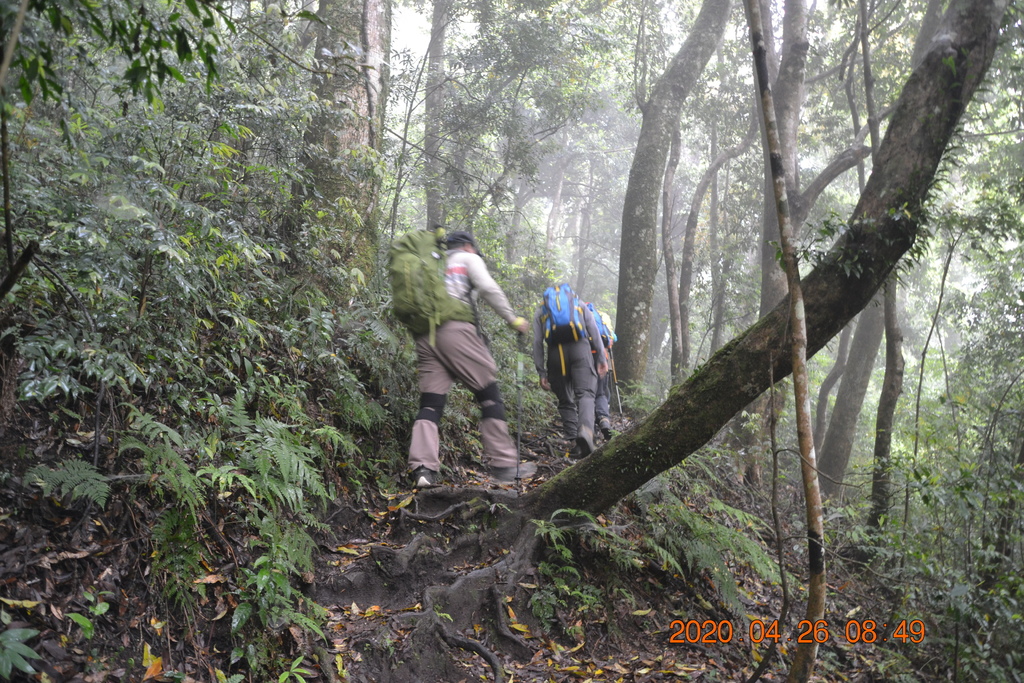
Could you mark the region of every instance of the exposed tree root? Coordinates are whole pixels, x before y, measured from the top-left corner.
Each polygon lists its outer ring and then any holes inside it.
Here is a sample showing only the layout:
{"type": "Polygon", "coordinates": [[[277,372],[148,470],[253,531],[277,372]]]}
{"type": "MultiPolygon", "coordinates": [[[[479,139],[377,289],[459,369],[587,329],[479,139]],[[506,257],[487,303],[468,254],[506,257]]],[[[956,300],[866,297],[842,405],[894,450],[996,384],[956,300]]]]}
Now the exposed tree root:
{"type": "Polygon", "coordinates": [[[420,491],[411,507],[398,511],[398,535],[412,534],[404,547],[396,548],[384,544],[371,546],[368,556],[348,565],[345,571],[314,587],[316,600],[330,604],[382,605],[387,610],[410,610],[391,618],[392,642],[401,642],[401,649],[376,646],[375,656],[389,660],[392,680],[457,680],[459,662],[449,654],[454,647],[478,655],[492,671],[493,680],[504,682],[507,677],[498,653],[518,661],[529,661],[536,650],[510,627],[511,622],[533,617],[520,584],[527,578],[534,582],[536,556],[542,544],[520,509],[518,495],[507,490],[451,489],[420,491]]]}
{"type": "Polygon", "coordinates": [[[446,644],[479,654],[490,666],[494,674],[495,683],[504,683],[505,679],[504,671],[500,661],[497,656],[477,641],[460,636],[446,628],[434,606],[433,593],[435,592],[433,586],[424,592],[424,611],[419,615],[423,622],[423,626],[434,629],[446,644]]]}

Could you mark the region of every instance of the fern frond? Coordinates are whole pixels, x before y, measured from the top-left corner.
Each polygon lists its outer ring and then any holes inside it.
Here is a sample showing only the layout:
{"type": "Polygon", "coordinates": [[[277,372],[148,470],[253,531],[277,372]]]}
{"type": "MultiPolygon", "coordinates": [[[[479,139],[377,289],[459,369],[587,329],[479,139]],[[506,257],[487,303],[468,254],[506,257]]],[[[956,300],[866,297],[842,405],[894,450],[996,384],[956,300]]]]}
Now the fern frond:
{"type": "Polygon", "coordinates": [[[109,498],[110,488],[107,478],[91,464],[81,460],[67,460],[62,462],[54,469],[41,465],[32,468],[26,474],[26,479],[34,482],[42,487],[44,495],[50,495],[56,490],[61,496],[70,495],[72,501],[83,498],[103,508],[109,498]]]}

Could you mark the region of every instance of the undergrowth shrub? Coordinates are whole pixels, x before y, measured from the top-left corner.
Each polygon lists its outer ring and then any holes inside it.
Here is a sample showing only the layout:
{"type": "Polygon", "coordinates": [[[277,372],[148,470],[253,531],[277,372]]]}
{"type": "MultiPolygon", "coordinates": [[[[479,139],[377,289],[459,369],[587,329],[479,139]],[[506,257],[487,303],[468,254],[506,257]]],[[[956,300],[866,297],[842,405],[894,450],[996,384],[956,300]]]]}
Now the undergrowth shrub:
{"type": "Polygon", "coordinates": [[[673,490],[671,472],[657,478],[637,492],[635,509],[622,506],[614,513],[614,521],[577,510],[559,510],[548,520],[535,522],[538,534],[544,539],[548,553],[538,567],[546,582],[535,591],[530,603],[535,615],[547,627],[577,623],[581,617],[616,599],[638,600],[625,581],[606,577],[590,578],[582,574],[579,554],[584,551],[606,557],[619,571],[616,576],[630,577],[647,571],[682,579],[702,577],[710,582],[716,596],[727,610],[734,615],[744,615],[734,576],[737,565],[746,565],[765,581],[778,582],[778,566],[761,545],[745,534],[762,526],[760,519],[710,496],[696,495],[696,502],[673,490]]]}
{"type": "MultiPolygon", "coordinates": [[[[405,399],[413,385],[407,345],[387,324],[385,297],[369,289],[362,269],[342,265],[326,245],[343,243],[349,230],[362,229],[363,218],[348,201],[317,206],[317,178],[307,177],[290,150],[304,148],[311,157],[326,151],[301,139],[310,119],[324,112],[304,73],[287,60],[268,59],[265,46],[239,40],[225,54],[221,81],[208,93],[201,72],[182,64],[182,82],[167,82],[161,107],[152,108],[120,89],[115,73],[98,69],[86,92],[69,88],[67,107],[45,102],[9,109],[17,241],[38,240],[41,250],[40,266],[21,279],[9,296],[20,304],[15,317],[4,316],[3,338],[22,360],[18,399],[26,411],[37,411],[60,429],[87,434],[103,448],[37,466],[25,477],[49,494],[100,505],[129,486],[158,512],[148,530],[152,575],[171,613],[192,629],[215,598],[233,606],[230,636],[247,645],[235,653],[259,679],[290,668],[274,654],[281,629],[294,626],[320,637],[323,612],[292,585],[310,571],[324,504],[340,495],[358,496],[392,476],[403,453],[391,444],[406,427],[405,399]],[[210,569],[241,540],[237,563],[213,582],[210,569]]],[[[351,163],[363,174],[372,154],[353,154],[351,163]]],[[[65,46],[53,43],[69,57],[88,46],[65,46]]],[[[283,44],[296,37],[273,26],[283,44]]],[[[256,12],[245,21],[274,21],[256,12]]]]}

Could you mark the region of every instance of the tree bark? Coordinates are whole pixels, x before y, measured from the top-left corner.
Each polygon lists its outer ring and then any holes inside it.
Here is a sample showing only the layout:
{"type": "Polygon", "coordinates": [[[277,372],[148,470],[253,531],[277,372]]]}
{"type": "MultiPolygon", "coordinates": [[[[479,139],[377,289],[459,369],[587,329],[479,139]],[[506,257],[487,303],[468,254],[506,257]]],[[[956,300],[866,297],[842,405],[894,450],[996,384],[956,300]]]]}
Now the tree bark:
{"type": "MultiPolygon", "coordinates": [[[[918,238],[923,205],[941,159],[994,54],[1006,0],[955,0],[932,47],[904,86],[878,153],[876,166],[849,221],[849,226],[820,264],[802,282],[806,308],[808,356],[818,351],[868,304],[918,238]]],[[[684,383],[673,387],[667,400],[644,421],[522,498],[523,514],[544,519],[561,507],[601,513],[654,477],[676,465],[707,443],[731,417],[790,371],[788,302],[783,302],[715,354],[684,383]]]]}
{"type": "Polygon", "coordinates": [[[721,347],[724,330],[725,306],[725,291],[732,265],[732,257],[726,254],[724,249],[725,241],[721,238],[723,218],[721,204],[719,198],[719,173],[716,172],[712,177],[709,208],[710,216],[709,228],[710,226],[709,250],[711,257],[711,326],[709,348],[709,354],[713,354],[721,347]]]}
{"type": "MultiPolygon", "coordinates": [[[[793,224],[791,224],[782,146],[774,114],[775,110],[769,78],[759,0],[749,0],[747,4],[754,64],[761,96],[781,245],[789,299],[790,346],[796,413],[796,420],[807,521],[809,578],[805,619],[815,625],[823,618],[826,594],[822,505],[817,473],[810,402],[810,385],[807,364],[807,328],[793,224]]],[[[804,683],[810,678],[817,652],[816,639],[798,644],[787,680],[791,683],[804,683]]]]}
{"type": "Polygon", "coordinates": [[[705,0],[687,39],[655,86],[645,107],[641,129],[629,176],[623,207],[619,277],[617,296],[616,330],[620,341],[616,346],[619,379],[628,384],[644,381],[651,338],[652,305],[657,267],[657,229],[658,203],[671,140],[671,131],[676,127],[682,106],[721,39],[730,13],[731,0],[705,0]]]}
{"type": "Polygon", "coordinates": [[[896,280],[890,279],[885,286],[884,305],[886,352],[886,363],[884,379],[876,416],[874,455],[871,495],[871,510],[868,521],[869,527],[880,529],[882,517],[887,514],[891,504],[891,438],[896,406],[903,389],[904,361],[902,350],[903,338],[898,319],[896,289],[896,280]]]}
{"type": "Polygon", "coordinates": [[[562,197],[567,159],[559,159],[553,170],[553,183],[554,187],[551,200],[551,208],[546,223],[545,253],[549,255],[553,248],[556,234],[561,221],[562,197]]]}

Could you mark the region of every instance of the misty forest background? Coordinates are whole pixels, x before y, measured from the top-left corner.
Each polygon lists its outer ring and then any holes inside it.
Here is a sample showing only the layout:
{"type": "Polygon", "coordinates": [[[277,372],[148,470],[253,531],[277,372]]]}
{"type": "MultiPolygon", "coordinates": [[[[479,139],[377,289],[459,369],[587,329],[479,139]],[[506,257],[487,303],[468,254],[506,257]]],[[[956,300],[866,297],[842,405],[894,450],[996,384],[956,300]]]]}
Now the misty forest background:
{"type": "MultiPolygon", "coordinates": [[[[493,273],[521,315],[529,317],[544,286],[565,280],[615,320],[620,429],[640,422],[715,352],[782,300],[785,291],[743,5],[715,0],[634,0],[628,3],[570,0],[235,2],[9,2],[0,2],[5,289],[0,307],[0,439],[5,525],[20,514],[19,500],[59,506],[77,519],[120,505],[124,535],[144,547],[152,613],[186,640],[217,589],[231,595],[217,670],[267,681],[296,672],[298,659],[283,654],[281,625],[322,636],[324,613],[293,587],[313,569],[324,509],[339,502],[370,510],[405,489],[405,449],[418,398],[411,340],[390,317],[385,255],[393,237],[437,222],[473,232],[493,273]],[[248,554],[225,572],[223,587],[208,586],[213,528],[247,538],[248,554]],[[656,124],[668,131],[651,150],[644,130],[656,124]],[[130,511],[144,501],[151,521],[130,511]]],[[[988,80],[972,101],[930,193],[923,237],[873,303],[809,362],[828,563],[887,593],[892,615],[928,625],[924,644],[878,647],[876,680],[1021,681],[1024,466],[1024,38],[1019,12],[1011,4],[988,80]],[[883,380],[903,382],[886,395],[883,380]]],[[[893,104],[930,38],[944,2],[869,0],[803,3],[764,3],[769,55],[800,260],[808,270],[845,230],[893,104]]],[[[785,380],[771,403],[766,395],[741,412],[704,450],[658,480],[682,504],[761,543],[769,518],[716,502],[716,491],[741,491],[753,508],[782,486],[781,514],[800,521],[803,511],[792,392],[785,380]]],[[[517,339],[483,306],[513,430],[541,433],[557,415],[528,365],[525,381],[516,378],[517,339]]],[[[1,586],[0,673],[38,633],[22,587],[14,577],[1,586]]],[[[478,446],[472,395],[459,390],[446,410],[442,457],[454,473],[478,446]]],[[[103,620],[99,589],[85,587],[65,633],[103,620]]],[[[641,507],[628,522],[641,529],[685,528],[641,507]]],[[[733,541],[702,545],[728,567],[741,560],[733,541]]],[[[577,617],[597,606],[568,593],[549,593],[577,617]]],[[[797,563],[787,568],[801,582],[805,540],[781,540],[797,563]]],[[[648,561],[663,568],[670,561],[652,550],[648,561]]]]}

